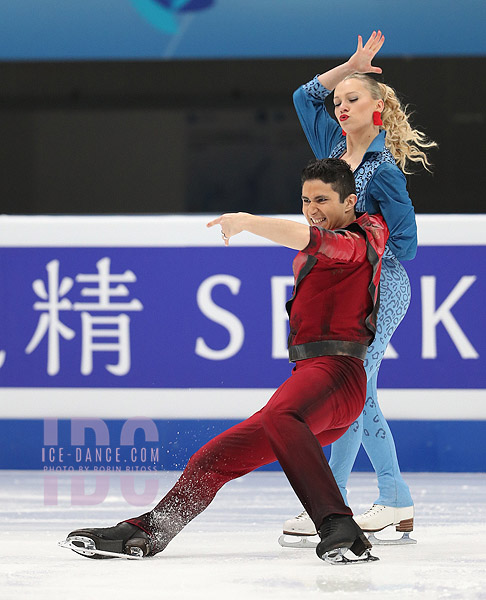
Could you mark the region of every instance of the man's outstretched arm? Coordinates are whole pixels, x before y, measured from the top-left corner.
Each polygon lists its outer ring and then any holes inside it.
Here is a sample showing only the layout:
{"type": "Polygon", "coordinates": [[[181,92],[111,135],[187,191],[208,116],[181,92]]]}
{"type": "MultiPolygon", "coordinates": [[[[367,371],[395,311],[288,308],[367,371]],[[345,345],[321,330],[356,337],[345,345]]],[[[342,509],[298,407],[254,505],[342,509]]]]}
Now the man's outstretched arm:
{"type": "Polygon", "coordinates": [[[229,241],[231,237],[243,231],[246,231],[292,249],[299,250],[306,248],[310,240],[310,230],[309,226],[289,220],[270,217],[259,216],[241,212],[239,213],[227,213],[207,223],[207,227],[220,226],[222,232],[225,245],[229,245],[229,241]]]}

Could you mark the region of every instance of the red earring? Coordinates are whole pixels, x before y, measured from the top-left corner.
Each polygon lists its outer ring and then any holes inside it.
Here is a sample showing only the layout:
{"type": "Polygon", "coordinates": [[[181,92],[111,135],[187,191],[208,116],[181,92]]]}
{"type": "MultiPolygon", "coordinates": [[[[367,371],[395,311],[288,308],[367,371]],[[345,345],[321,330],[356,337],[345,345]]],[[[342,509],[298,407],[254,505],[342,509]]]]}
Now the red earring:
{"type": "Polygon", "coordinates": [[[347,135],[345,131],[342,129],[342,135],[345,136],[347,135]]]}
{"type": "Polygon", "coordinates": [[[381,113],[378,111],[374,111],[373,114],[373,124],[377,126],[382,126],[383,124],[381,117],[381,113]]]}

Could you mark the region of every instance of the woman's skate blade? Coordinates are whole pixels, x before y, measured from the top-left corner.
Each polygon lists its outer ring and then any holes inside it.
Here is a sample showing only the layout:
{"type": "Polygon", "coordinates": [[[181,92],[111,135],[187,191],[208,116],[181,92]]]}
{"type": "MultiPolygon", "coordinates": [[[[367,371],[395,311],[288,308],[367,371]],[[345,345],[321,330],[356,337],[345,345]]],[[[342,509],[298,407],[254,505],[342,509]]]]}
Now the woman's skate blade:
{"type": "Polygon", "coordinates": [[[400,538],[391,538],[387,539],[387,538],[376,537],[375,533],[379,532],[365,532],[370,542],[373,546],[378,545],[404,545],[417,544],[417,540],[410,537],[409,532],[404,532],[400,538]]]}
{"type": "Polygon", "coordinates": [[[297,548],[310,548],[315,549],[320,540],[317,535],[310,536],[299,534],[294,534],[284,533],[278,538],[278,542],[282,547],[297,548]]]}

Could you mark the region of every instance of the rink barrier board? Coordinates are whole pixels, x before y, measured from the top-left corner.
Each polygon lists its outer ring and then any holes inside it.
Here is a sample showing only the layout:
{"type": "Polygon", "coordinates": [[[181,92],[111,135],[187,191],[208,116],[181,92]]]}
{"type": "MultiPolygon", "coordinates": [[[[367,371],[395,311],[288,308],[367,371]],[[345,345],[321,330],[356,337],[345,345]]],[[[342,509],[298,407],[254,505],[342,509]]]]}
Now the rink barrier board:
{"type": "MultiPolygon", "coordinates": [[[[131,451],[127,466],[145,467],[148,453],[162,469],[181,469],[192,452],[211,437],[259,409],[291,371],[285,356],[282,304],[293,252],[245,233],[233,239],[230,248],[222,247],[219,230],[204,227],[211,216],[173,216],[125,217],[0,217],[0,428],[2,443],[0,468],[25,469],[63,468],[58,448],[63,448],[63,462],[70,450],[83,468],[111,467],[114,453],[131,451]],[[75,345],[84,332],[75,320],[83,310],[60,312],[74,335],[71,341],[62,339],[57,373],[46,373],[46,340],[41,340],[40,311],[32,310],[48,287],[47,263],[58,261],[59,281],[72,278],[74,291],[78,274],[93,278],[96,263],[107,260],[131,292],[126,304],[131,326],[131,364],[108,370],[98,354],[80,373],[80,344],[75,345]],[[221,350],[228,344],[229,321],[219,323],[194,300],[205,280],[217,279],[207,298],[238,319],[243,330],[240,347],[231,356],[211,358],[211,348],[221,350]],[[103,440],[93,440],[92,454],[102,462],[87,461],[79,437],[81,420],[90,421],[103,440]],[[195,339],[203,340],[208,356],[195,355],[195,339]],[[119,444],[119,431],[131,432],[123,446],[119,444]],[[142,310],[131,310],[134,297],[142,304],[142,310]],[[57,426],[58,438],[55,444],[51,435],[57,426]],[[168,315],[159,330],[160,314],[168,315]],[[127,282],[126,271],[132,271],[133,279],[127,282]],[[157,441],[147,445],[146,435],[157,441]],[[33,350],[25,352],[29,340],[33,350]],[[34,344],[36,326],[40,332],[34,344]],[[281,296],[272,297],[275,288],[281,296]]],[[[484,347],[485,242],[486,215],[418,215],[419,249],[416,260],[404,263],[412,283],[412,305],[396,333],[380,372],[380,404],[395,437],[403,471],[483,471],[486,452],[486,367],[483,363],[484,347]],[[439,324],[423,324],[435,316],[439,324]],[[434,333],[432,343],[423,332],[434,333]],[[433,310],[442,305],[441,314],[433,310]]],[[[355,466],[359,470],[372,470],[362,451],[355,466]]],[[[84,302],[79,292],[72,305],[84,302]]],[[[302,221],[296,214],[282,216],[302,221]]]]}

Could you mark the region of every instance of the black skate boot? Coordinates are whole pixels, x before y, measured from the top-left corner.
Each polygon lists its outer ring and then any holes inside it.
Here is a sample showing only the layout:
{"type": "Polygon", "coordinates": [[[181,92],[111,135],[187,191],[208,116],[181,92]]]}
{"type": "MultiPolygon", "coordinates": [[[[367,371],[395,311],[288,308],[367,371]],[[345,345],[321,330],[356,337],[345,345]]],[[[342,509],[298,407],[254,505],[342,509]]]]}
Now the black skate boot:
{"type": "Polygon", "coordinates": [[[325,518],[318,532],[321,538],[316,548],[316,553],[321,559],[334,564],[345,564],[359,562],[367,562],[379,559],[371,555],[369,551],[372,546],[368,540],[364,533],[351,516],[334,514],[325,518]],[[359,557],[365,555],[360,559],[349,559],[343,555],[349,550],[359,557]]]}
{"type": "Polygon", "coordinates": [[[153,550],[149,534],[137,526],[127,522],[122,522],[113,527],[104,528],[80,529],[72,531],[67,537],[65,541],[58,544],[64,547],[69,548],[78,553],[89,558],[99,559],[119,557],[136,559],[151,555],[153,550]]]}

